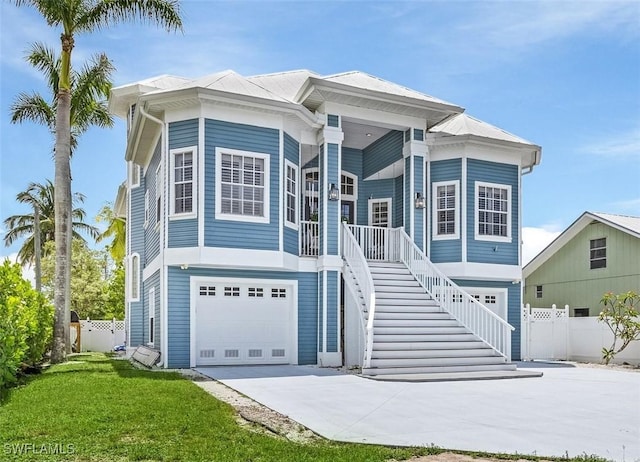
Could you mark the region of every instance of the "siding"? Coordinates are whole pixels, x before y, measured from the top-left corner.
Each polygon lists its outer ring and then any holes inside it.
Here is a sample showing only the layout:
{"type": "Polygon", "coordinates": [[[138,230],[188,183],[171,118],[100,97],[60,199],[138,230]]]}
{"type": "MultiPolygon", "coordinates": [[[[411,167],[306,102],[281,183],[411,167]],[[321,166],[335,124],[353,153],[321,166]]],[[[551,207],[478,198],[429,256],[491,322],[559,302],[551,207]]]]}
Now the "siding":
{"type": "MultiPolygon", "coordinates": [[[[171,248],[182,247],[194,247],[198,245],[198,218],[189,218],[191,219],[175,220],[169,221],[168,230],[167,247],[171,248]]],[[[169,123],[169,149],[176,149],[198,145],[198,119],[191,119],[189,120],[169,123]]],[[[164,195],[169,201],[169,193],[164,195]]],[[[195,188],[193,193],[197,195],[197,188],[195,188]]],[[[197,177],[194,184],[197,187],[197,177]]],[[[166,206],[165,210],[170,210],[166,206]]]]}
{"type": "Polygon", "coordinates": [[[507,300],[508,305],[507,310],[507,322],[516,328],[511,334],[512,361],[516,361],[521,360],[521,352],[520,348],[521,336],[521,283],[514,284],[510,281],[484,281],[462,280],[454,280],[455,283],[461,286],[468,287],[495,288],[508,289],[507,300]]]}
{"type": "MultiPolygon", "coordinates": [[[[463,195],[462,176],[462,159],[450,159],[441,161],[434,161],[430,163],[431,175],[429,188],[427,197],[431,200],[430,206],[433,207],[433,182],[460,180],[460,186],[459,195],[463,195]]],[[[431,240],[430,258],[434,263],[451,262],[458,262],[462,261],[462,243],[461,239],[431,240]]],[[[468,201],[467,206],[471,211],[476,206],[472,201],[468,201]]],[[[432,222],[431,231],[432,237],[436,223],[432,222]]],[[[456,218],[460,224],[461,221],[461,213],[456,218]]],[[[461,196],[459,202],[462,206],[461,196]]]]}
{"type": "Polygon", "coordinates": [[[407,198],[403,205],[404,211],[403,213],[406,221],[404,222],[405,232],[411,237],[410,224],[410,220],[411,208],[413,205],[413,197],[411,197],[411,191],[410,184],[411,180],[410,163],[410,158],[404,159],[404,177],[406,180],[404,183],[403,197],[407,198]]]}
{"type": "Polygon", "coordinates": [[[169,288],[168,305],[168,318],[169,362],[168,367],[173,368],[190,367],[190,276],[240,278],[281,279],[298,280],[298,364],[317,364],[318,314],[318,273],[301,273],[235,270],[191,268],[185,270],[175,267],[169,267],[168,284],[169,288]]]}
{"type": "Polygon", "coordinates": [[[204,234],[205,246],[268,250],[279,250],[279,211],[278,192],[280,187],[279,168],[279,130],[207,119],[205,125],[205,229],[204,234]],[[270,188],[270,223],[251,223],[215,219],[215,147],[227,148],[262,153],[270,155],[270,170],[269,174],[270,188]]]}
{"type": "Polygon", "coordinates": [[[363,177],[366,178],[389,166],[403,158],[402,149],[403,151],[403,136],[402,132],[396,131],[392,131],[387,134],[363,149],[364,156],[363,161],[363,177]]]}
{"type": "MultiPolygon", "coordinates": [[[[328,201],[326,224],[327,222],[327,248],[325,253],[329,255],[338,255],[339,210],[340,201],[328,201]]],[[[340,170],[338,162],[339,145],[331,143],[327,144],[328,168],[328,183],[335,184],[337,188],[340,188],[340,170]]],[[[324,195],[319,198],[326,198],[324,195]]]]}
{"type": "MultiPolygon", "coordinates": [[[[426,208],[424,209],[414,209],[415,216],[414,227],[414,235],[413,237],[414,241],[419,248],[424,251],[424,244],[425,214],[426,208]]],[[[424,158],[420,156],[416,156],[414,159],[414,176],[415,192],[421,192],[425,200],[428,196],[424,190],[424,158]]]]}
{"type": "Polygon", "coordinates": [[[403,215],[404,200],[403,191],[404,179],[404,175],[402,175],[393,179],[394,183],[394,204],[392,204],[393,222],[392,226],[395,228],[402,227],[404,222],[403,215]]]}
{"type": "MultiPolygon", "coordinates": [[[[130,253],[138,253],[140,257],[140,281],[142,277],[142,266],[145,259],[145,230],[143,226],[144,222],[144,207],[145,179],[142,175],[140,181],[140,186],[130,190],[131,206],[128,218],[129,221],[128,226],[130,253]]],[[[139,302],[130,302],[128,307],[127,316],[129,323],[128,341],[130,346],[137,346],[143,342],[142,334],[143,328],[143,298],[141,297],[139,302]]]]}
{"type": "MultiPolygon", "coordinates": [[[[160,139],[156,147],[150,163],[145,172],[145,186],[147,191],[149,191],[149,222],[145,232],[145,257],[142,261],[142,267],[146,267],[151,261],[159,255],[160,245],[160,227],[156,227],[156,210],[157,206],[156,197],[156,190],[158,186],[156,183],[156,170],[161,160],[161,148],[162,140],[160,139]]],[[[143,199],[143,210],[144,208],[144,197],[143,199]]]]}
{"type": "Polygon", "coordinates": [[[468,159],[467,166],[467,261],[472,262],[519,265],[518,253],[520,238],[518,225],[519,209],[519,200],[518,181],[520,173],[519,167],[515,165],[468,159]],[[476,214],[475,181],[487,182],[507,185],[511,185],[511,242],[498,242],[475,240],[476,214]]]}
{"type": "Polygon", "coordinates": [[[161,335],[160,330],[161,326],[160,313],[160,272],[158,271],[144,281],[142,288],[143,292],[142,294],[144,303],[142,311],[141,322],[142,320],[142,339],[140,343],[146,344],[150,341],[149,328],[149,306],[150,308],[149,292],[151,288],[155,288],[154,336],[154,348],[161,350],[161,335]]]}
{"type": "Polygon", "coordinates": [[[383,179],[379,180],[375,180],[361,181],[358,196],[358,224],[363,225],[369,225],[368,200],[373,199],[392,198],[391,211],[392,217],[398,207],[403,207],[397,203],[395,184],[394,179],[383,179]]]}
{"type": "Polygon", "coordinates": [[[569,305],[571,314],[574,314],[573,308],[589,308],[589,316],[597,316],[603,307],[599,302],[606,292],[622,293],[632,290],[640,294],[640,239],[629,234],[599,222],[593,222],[588,225],[562,247],[525,280],[525,302],[537,307],[549,307],[553,304],[560,306],[569,305]],[[606,268],[590,269],[590,239],[606,238],[607,263],[606,268]],[[543,298],[535,298],[536,285],[543,285],[543,298]]]}
{"type": "MultiPolygon", "coordinates": [[[[284,157],[297,166],[299,165],[299,144],[296,140],[286,133],[284,133],[284,157]]],[[[291,254],[298,255],[299,243],[298,231],[285,226],[283,239],[284,241],[284,251],[291,254]]],[[[299,170],[297,180],[300,191],[303,191],[302,172],[299,170]]],[[[296,211],[299,220],[301,215],[300,211],[301,201],[298,200],[297,204],[298,210],[296,211]]],[[[286,193],[283,198],[282,205],[286,212],[286,193]]],[[[285,179],[286,177],[286,168],[285,170],[285,179]]]]}
{"type": "Polygon", "coordinates": [[[338,296],[339,292],[338,281],[338,273],[335,271],[328,271],[327,273],[327,352],[338,352],[338,313],[339,309],[338,296]]]}

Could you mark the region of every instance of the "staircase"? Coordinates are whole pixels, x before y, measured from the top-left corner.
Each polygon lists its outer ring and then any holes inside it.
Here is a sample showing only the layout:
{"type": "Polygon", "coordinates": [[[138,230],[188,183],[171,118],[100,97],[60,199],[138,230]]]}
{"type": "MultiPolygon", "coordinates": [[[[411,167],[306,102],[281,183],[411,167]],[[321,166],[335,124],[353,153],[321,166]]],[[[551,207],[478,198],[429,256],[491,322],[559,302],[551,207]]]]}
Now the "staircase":
{"type": "Polygon", "coordinates": [[[363,375],[384,380],[450,380],[476,378],[500,378],[514,375],[516,367],[465,328],[453,317],[441,309],[436,301],[432,299],[418,283],[403,263],[387,262],[369,262],[369,269],[373,278],[376,300],[376,310],[373,333],[373,346],[370,367],[362,369],[363,375]]]}

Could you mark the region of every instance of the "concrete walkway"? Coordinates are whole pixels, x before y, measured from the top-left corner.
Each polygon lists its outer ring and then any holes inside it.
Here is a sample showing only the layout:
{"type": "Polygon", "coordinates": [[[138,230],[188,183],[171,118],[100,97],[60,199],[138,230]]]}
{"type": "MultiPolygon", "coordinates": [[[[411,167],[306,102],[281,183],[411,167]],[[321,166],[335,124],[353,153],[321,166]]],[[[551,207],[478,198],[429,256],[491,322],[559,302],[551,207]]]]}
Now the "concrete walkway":
{"type": "Polygon", "coordinates": [[[401,383],[375,381],[326,369],[306,366],[267,366],[201,367],[198,371],[301,423],[324,437],[341,441],[414,446],[434,445],[450,449],[560,456],[596,455],[617,461],[640,462],[640,376],[638,372],[573,366],[565,364],[522,363],[518,366],[543,371],[543,378],[454,382],[401,383]]]}

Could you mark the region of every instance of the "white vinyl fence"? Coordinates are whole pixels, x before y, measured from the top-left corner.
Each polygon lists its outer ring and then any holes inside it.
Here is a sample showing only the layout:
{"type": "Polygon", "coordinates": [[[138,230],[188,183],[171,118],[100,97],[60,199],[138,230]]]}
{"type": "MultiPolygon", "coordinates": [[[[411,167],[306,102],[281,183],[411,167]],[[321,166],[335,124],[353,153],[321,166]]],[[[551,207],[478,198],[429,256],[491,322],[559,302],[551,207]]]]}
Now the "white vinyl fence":
{"type": "MultiPolygon", "coordinates": [[[[602,355],[601,351],[603,347],[609,348],[613,341],[613,335],[606,324],[599,322],[597,317],[569,317],[569,305],[559,309],[554,305],[550,308],[534,308],[527,304],[522,310],[522,339],[521,344],[522,358],[526,360],[569,360],[585,362],[602,362],[602,355]]],[[[616,355],[611,363],[621,363],[625,362],[636,365],[640,365],[640,341],[634,341],[622,352],[616,355]]]]}
{"type": "MultiPolygon", "coordinates": [[[[114,346],[123,344],[125,340],[125,321],[109,320],[93,320],[88,319],[80,321],[81,331],[80,348],[81,352],[91,351],[98,352],[108,352],[113,351],[114,346]]],[[[76,330],[72,326],[71,333],[71,342],[74,343],[77,335],[76,330]]]]}

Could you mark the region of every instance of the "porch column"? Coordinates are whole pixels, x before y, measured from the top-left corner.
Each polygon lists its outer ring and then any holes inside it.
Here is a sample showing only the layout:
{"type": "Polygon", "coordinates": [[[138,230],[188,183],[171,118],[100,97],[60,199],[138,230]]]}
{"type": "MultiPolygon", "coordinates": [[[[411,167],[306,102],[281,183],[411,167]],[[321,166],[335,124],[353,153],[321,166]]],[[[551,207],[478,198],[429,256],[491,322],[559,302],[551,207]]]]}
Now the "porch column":
{"type": "Polygon", "coordinates": [[[341,127],[341,118],[336,115],[327,114],[324,128],[318,133],[319,159],[319,256],[318,261],[319,283],[319,294],[318,317],[319,321],[318,356],[318,363],[322,366],[339,366],[343,363],[340,349],[340,276],[342,269],[340,219],[340,203],[339,199],[340,183],[340,173],[342,142],[344,137],[341,127]],[[329,200],[329,194],[332,184],[338,191],[338,200],[329,200]]]}
{"type": "Polygon", "coordinates": [[[428,150],[425,140],[425,133],[424,129],[416,128],[411,128],[405,132],[403,152],[404,160],[404,225],[405,231],[414,241],[421,250],[425,251],[425,224],[426,206],[427,202],[430,198],[425,183],[425,160],[428,150]],[[420,208],[416,207],[418,196],[423,198],[421,202],[425,204],[425,208],[420,208]]]}

